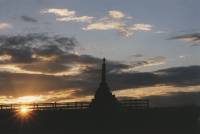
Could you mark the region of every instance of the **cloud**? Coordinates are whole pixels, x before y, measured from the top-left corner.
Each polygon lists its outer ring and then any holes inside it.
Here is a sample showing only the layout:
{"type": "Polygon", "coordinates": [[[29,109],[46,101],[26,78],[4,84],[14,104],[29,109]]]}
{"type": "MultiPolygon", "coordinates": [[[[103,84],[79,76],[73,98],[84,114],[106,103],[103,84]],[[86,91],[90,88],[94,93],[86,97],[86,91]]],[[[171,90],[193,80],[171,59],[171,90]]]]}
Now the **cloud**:
{"type": "Polygon", "coordinates": [[[187,41],[199,41],[200,39],[200,33],[196,33],[192,34],[189,34],[181,35],[170,38],[171,39],[181,39],[187,41]]]}
{"type": "Polygon", "coordinates": [[[134,24],[130,25],[130,21],[132,21],[132,17],[125,15],[123,12],[115,10],[108,11],[108,14],[104,17],[97,20],[94,20],[90,23],[81,29],[88,31],[91,30],[113,30],[117,31],[120,35],[127,37],[128,37],[134,34],[135,32],[140,31],[151,31],[152,29],[152,25],[148,24],[134,24]]]}
{"type": "Polygon", "coordinates": [[[35,23],[36,23],[38,22],[39,21],[34,18],[27,16],[21,16],[21,19],[26,22],[35,23]]]}
{"type": "Polygon", "coordinates": [[[74,38],[63,37],[57,36],[48,36],[43,34],[39,34],[35,33],[36,34],[21,35],[7,36],[3,36],[5,35],[0,36],[0,53],[1,55],[6,54],[12,56],[13,60],[17,60],[17,58],[21,58],[22,59],[27,58],[27,61],[33,61],[30,59],[33,59],[32,55],[35,54],[37,55],[38,54],[43,56],[48,55],[46,56],[53,54],[55,55],[60,53],[64,53],[64,51],[66,51],[73,50],[75,45],[76,45],[76,42],[74,38]]]}
{"type": "Polygon", "coordinates": [[[3,22],[0,22],[0,31],[2,29],[11,28],[11,25],[7,23],[3,22]]]}
{"type": "Polygon", "coordinates": [[[91,20],[95,17],[89,16],[78,16],[76,15],[76,11],[71,11],[67,9],[49,8],[51,9],[46,9],[41,11],[42,14],[51,13],[51,14],[55,14],[58,18],[55,19],[58,21],[64,21],[68,22],[68,21],[83,22],[91,22],[91,20]]]}
{"type": "Polygon", "coordinates": [[[154,32],[157,34],[164,34],[169,33],[167,31],[159,30],[154,32]]]}
{"type": "Polygon", "coordinates": [[[110,10],[108,13],[109,17],[113,18],[114,19],[120,19],[125,17],[125,14],[123,12],[115,10],[110,10]]]}
{"type": "Polygon", "coordinates": [[[133,54],[128,57],[140,58],[144,56],[143,54],[133,54]]]}
{"type": "Polygon", "coordinates": [[[107,12],[106,16],[102,17],[96,17],[84,15],[82,16],[78,16],[76,15],[76,11],[67,9],[55,8],[48,8],[50,9],[45,9],[41,11],[41,14],[47,14],[47,13],[56,15],[57,18],[56,19],[57,21],[66,22],[79,22],[86,23],[82,28],[82,30],[88,31],[93,30],[93,31],[96,30],[100,31],[113,30],[123,36],[128,37],[134,34],[135,32],[140,31],[150,31],[152,30],[152,26],[153,25],[140,23],[136,24],[132,24],[132,21],[133,17],[127,15],[121,11],[115,10],[111,10],[107,12]]]}
{"type": "Polygon", "coordinates": [[[93,23],[88,25],[87,27],[83,28],[83,30],[118,30],[122,28],[123,24],[122,24],[118,22],[106,22],[108,23],[104,22],[96,22],[98,23],[93,23]]]}
{"type": "Polygon", "coordinates": [[[74,47],[77,45],[77,41],[73,38],[64,37],[58,36],[50,36],[42,34],[29,34],[27,35],[3,36],[0,36],[0,68],[5,68],[3,69],[11,70],[19,72],[34,73],[34,72],[39,73],[49,73],[62,72],[66,70],[68,70],[69,67],[64,63],[60,61],[59,60],[70,55],[74,51],[74,47]]]}
{"type": "Polygon", "coordinates": [[[127,37],[131,36],[133,33],[129,31],[126,27],[124,23],[120,22],[111,21],[113,22],[108,21],[106,22],[97,22],[88,24],[87,26],[82,28],[82,29],[87,31],[94,30],[104,30],[102,31],[110,30],[114,30],[118,32],[119,34],[124,36],[127,37]]]}
{"type": "MultiPolygon", "coordinates": [[[[155,72],[145,73],[137,72],[115,73],[110,71],[116,66],[120,68],[125,66],[120,66],[116,64],[109,63],[108,68],[108,83],[112,90],[115,89],[115,91],[126,91],[126,93],[130,93],[127,91],[135,91],[140,92],[144,95],[139,97],[144,97],[153,96],[152,92],[156,93],[153,95],[161,96],[165,93],[169,93],[166,95],[170,95],[170,92],[174,93],[180,91],[190,92],[194,92],[199,89],[191,86],[199,86],[200,79],[199,77],[200,67],[198,66],[171,68],[164,70],[160,70],[155,72]],[[163,85],[170,86],[170,91],[167,87],[164,91],[163,87],[158,85],[163,85]],[[142,90],[146,88],[148,90],[142,90]],[[152,90],[149,89],[151,86],[152,90]],[[157,88],[153,87],[157,86],[157,88]]],[[[78,99],[79,98],[93,95],[98,86],[100,79],[100,70],[94,67],[89,67],[76,75],[62,76],[58,76],[39,74],[20,74],[4,72],[0,72],[0,77],[1,81],[0,85],[1,89],[1,95],[23,96],[33,94],[31,95],[38,94],[44,94],[51,91],[56,92],[69,91],[73,88],[73,97],[78,99]]],[[[60,102],[61,100],[64,98],[60,98],[60,102]]],[[[56,99],[59,100],[59,98],[56,99]]]]}
{"type": "Polygon", "coordinates": [[[45,94],[40,95],[36,95],[32,94],[34,95],[22,96],[0,96],[0,102],[3,103],[9,104],[18,103],[39,103],[52,102],[50,103],[57,102],[68,102],[87,101],[92,98],[90,97],[81,97],[77,98],[76,96],[73,96],[73,94],[75,90],[73,89],[68,89],[70,90],[56,91],[52,91],[48,92],[45,94]]]}
{"type": "MultiPolygon", "coordinates": [[[[74,96],[83,96],[92,95],[97,87],[100,76],[99,70],[97,69],[101,62],[101,59],[88,55],[78,55],[70,52],[72,51],[76,45],[73,39],[65,37],[50,36],[46,36],[39,34],[30,34],[21,36],[21,35],[9,37],[4,35],[0,38],[2,43],[0,44],[1,52],[0,76],[1,82],[0,86],[1,88],[2,94],[13,94],[15,90],[17,92],[22,89],[25,90],[24,95],[30,94],[31,91],[38,93],[42,92],[72,89],[75,89],[74,96]],[[10,68],[16,71],[4,70],[10,68]],[[22,88],[26,86],[26,90],[22,88]],[[1,67],[6,66],[4,69],[1,67]]],[[[133,88],[153,86],[159,84],[163,84],[180,87],[185,86],[199,85],[199,73],[200,67],[197,66],[174,68],[147,73],[143,73],[132,71],[130,69],[159,63],[165,61],[164,57],[159,56],[154,58],[147,59],[143,61],[137,61],[131,64],[126,64],[113,61],[107,61],[108,76],[108,80],[112,89],[116,89],[121,90],[133,88]],[[128,71],[121,71],[123,70],[130,70],[128,71]]]]}
{"type": "Polygon", "coordinates": [[[74,11],[70,11],[67,9],[63,9],[49,8],[51,9],[42,10],[41,13],[51,13],[56,15],[60,17],[60,16],[63,17],[73,16],[77,13],[74,11]]]}
{"type": "MultiPolygon", "coordinates": [[[[162,56],[158,56],[156,57],[150,58],[143,60],[134,61],[130,62],[129,66],[130,64],[130,66],[131,67],[119,70],[119,74],[121,72],[128,72],[135,71],[136,68],[140,68],[144,67],[153,66],[165,64],[166,60],[166,58],[162,56]]],[[[142,55],[132,55],[137,58],[143,57],[142,56],[142,55]]]]}
{"type": "MultiPolygon", "coordinates": [[[[90,55],[79,55],[74,53],[77,44],[75,39],[61,36],[50,36],[42,34],[27,34],[29,35],[0,36],[0,91],[1,89],[0,96],[11,96],[15,97],[19,96],[36,95],[40,94],[44,95],[50,92],[59,93],[59,94],[68,92],[72,98],[68,97],[63,97],[59,95],[55,96],[52,100],[61,101],[69,99],[74,99],[84,98],[93,95],[100,81],[100,73],[101,59],[90,55]]],[[[134,71],[134,68],[152,65],[156,65],[165,62],[165,57],[159,56],[157,57],[151,58],[144,60],[132,62],[131,64],[127,64],[115,61],[107,61],[108,82],[111,89],[116,91],[135,90],[140,88],[141,92],[143,91],[143,95],[148,96],[159,95],[163,95],[164,91],[158,88],[155,92],[158,94],[151,94],[153,89],[142,91],[141,89],[153,87],[160,85],[173,87],[171,89],[167,88],[165,92],[177,91],[178,87],[180,92],[183,87],[184,90],[193,92],[199,89],[190,88],[194,86],[199,86],[200,80],[200,66],[194,66],[170,68],[151,72],[138,72],[134,71]]]]}
{"type": "Polygon", "coordinates": [[[160,64],[164,64],[166,60],[166,58],[162,56],[158,56],[156,57],[150,58],[146,60],[143,61],[148,65],[160,64]]]}
{"type": "Polygon", "coordinates": [[[176,39],[185,41],[193,43],[193,46],[198,45],[200,42],[200,33],[194,33],[192,34],[188,34],[180,35],[169,38],[169,39],[173,40],[176,39]]]}
{"type": "Polygon", "coordinates": [[[66,21],[66,22],[70,21],[83,22],[89,22],[94,18],[90,16],[82,16],[78,17],[72,16],[74,17],[68,17],[58,18],[55,20],[62,21],[66,21]]]}
{"type": "Polygon", "coordinates": [[[115,91],[114,90],[114,94],[120,96],[120,98],[127,99],[147,99],[150,101],[150,105],[154,107],[159,106],[159,107],[174,106],[187,106],[200,105],[198,97],[199,95],[200,90],[200,86],[195,86],[179,87],[175,87],[167,85],[155,85],[157,86],[141,87],[143,88],[130,89],[115,91]]]}
{"type": "MultiPolygon", "coordinates": [[[[0,83],[1,94],[17,94],[18,91],[22,89],[25,90],[24,95],[27,95],[33,92],[36,93],[61,90],[75,89],[74,95],[80,96],[89,95],[93,93],[98,83],[99,78],[98,69],[101,63],[101,59],[90,55],[79,55],[74,52],[77,43],[76,39],[72,38],[65,37],[59,36],[51,36],[40,34],[34,33],[36,34],[18,35],[8,36],[4,35],[0,36],[0,75],[1,85],[0,83]],[[23,89],[24,86],[27,89],[23,89]]],[[[107,68],[110,75],[117,75],[121,75],[125,73],[116,73],[122,70],[128,70],[128,69],[146,65],[148,64],[152,64],[152,62],[144,62],[141,64],[135,64],[131,65],[118,62],[114,61],[107,61],[108,66],[107,68]]],[[[124,86],[119,86],[119,90],[124,86]]],[[[127,71],[126,73],[132,73],[127,71]]]]}
{"type": "MultiPolygon", "coordinates": [[[[149,99],[151,103],[151,106],[157,107],[164,106],[198,106],[200,105],[199,101],[200,103],[200,92],[198,91],[196,92],[181,92],[173,93],[166,95],[158,95],[145,97],[145,99],[149,99]]],[[[198,89],[200,88],[198,87],[197,87],[198,89]]]]}
{"type": "MultiPolygon", "coordinates": [[[[90,55],[78,55],[73,52],[77,44],[75,39],[66,37],[55,36],[51,36],[40,34],[34,33],[36,34],[19,35],[7,36],[0,36],[0,78],[2,82],[0,86],[2,90],[1,94],[17,94],[19,89],[25,90],[24,94],[27,95],[33,92],[38,93],[42,92],[62,90],[73,89],[78,90],[73,94],[78,96],[91,95],[98,84],[99,78],[99,71],[97,65],[101,63],[101,59],[90,55]],[[23,89],[23,87],[28,87],[25,89],[23,89]]],[[[126,73],[134,73],[127,70],[125,74],[122,70],[134,69],[135,67],[139,67],[150,64],[154,61],[158,61],[162,58],[154,58],[152,59],[148,59],[148,61],[140,61],[143,63],[131,64],[131,65],[118,62],[114,61],[107,61],[107,67],[110,77],[114,76],[113,79],[123,77],[126,79],[126,73]]],[[[124,85],[121,85],[117,88],[122,89],[124,85]]]]}
{"type": "Polygon", "coordinates": [[[186,57],[187,56],[181,55],[180,54],[179,58],[182,59],[186,57]]]}
{"type": "Polygon", "coordinates": [[[134,24],[128,28],[131,30],[136,31],[151,31],[152,29],[152,25],[148,24],[134,24]]]}
{"type": "MultiPolygon", "coordinates": [[[[12,101],[16,101],[21,96],[35,96],[42,95],[42,101],[69,101],[82,100],[90,98],[98,87],[100,80],[100,73],[101,59],[90,55],[80,55],[73,53],[74,50],[77,44],[72,38],[56,36],[49,36],[41,34],[29,34],[27,35],[5,36],[1,36],[0,52],[0,81],[1,79],[0,88],[0,102],[4,102],[9,99],[9,96],[12,96],[12,101]],[[16,71],[11,71],[12,69],[16,71]]],[[[155,57],[140,61],[136,61],[131,64],[127,64],[114,61],[107,61],[107,69],[108,75],[107,79],[112,91],[114,90],[119,95],[123,95],[123,92],[130,93],[129,95],[125,94],[124,95],[128,97],[135,96],[137,95],[144,98],[148,97],[154,102],[160,96],[163,104],[170,104],[168,99],[164,99],[167,95],[169,96],[179,92],[195,92],[199,90],[200,76],[200,66],[194,66],[170,68],[151,72],[137,72],[132,70],[137,67],[141,67],[154,64],[155,65],[164,62],[165,58],[161,56],[155,57]],[[121,71],[123,70],[130,70],[128,71],[121,71]]],[[[182,104],[178,101],[174,101],[175,104],[182,104]]],[[[158,106],[158,103],[154,104],[158,106]]]]}
{"type": "Polygon", "coordinates": [[[60,72],[70,71],[70,69],[71,67],[65,65],[60,63],[52,62],[35,62],[37,63],[24,64],[16,66],[20,68],[20,69],[34,72],[40,72],[45,74],[50,73],[48,74],[52,74],[60,72]]]}

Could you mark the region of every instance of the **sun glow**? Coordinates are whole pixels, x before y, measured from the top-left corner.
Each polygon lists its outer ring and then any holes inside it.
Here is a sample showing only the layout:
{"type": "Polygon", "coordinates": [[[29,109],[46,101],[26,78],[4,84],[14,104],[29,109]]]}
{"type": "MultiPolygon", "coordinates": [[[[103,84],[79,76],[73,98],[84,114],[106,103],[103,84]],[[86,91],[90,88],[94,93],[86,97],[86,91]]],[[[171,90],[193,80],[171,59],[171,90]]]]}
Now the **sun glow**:
{"type": "Polygon", "coordinates": [[[20,110],[21,113],[24,114],[28,113],[29,109],[26,107],[21,107],[20,110]]]}
{"type": "Polygon", "coordinates": [[[18,114],[20,118],[28,118],[30,115],[32,111],[32,109],[30,109],[30,107],[22,105],[23,106],[20,106],[18,110],[18,114]]]}
{"type": "Polygon", "coordinates": [[[20,97],[16,99],[16,103],[31,103],[41,101],[42,97],[40,96],[24,96],[20,97]]]}

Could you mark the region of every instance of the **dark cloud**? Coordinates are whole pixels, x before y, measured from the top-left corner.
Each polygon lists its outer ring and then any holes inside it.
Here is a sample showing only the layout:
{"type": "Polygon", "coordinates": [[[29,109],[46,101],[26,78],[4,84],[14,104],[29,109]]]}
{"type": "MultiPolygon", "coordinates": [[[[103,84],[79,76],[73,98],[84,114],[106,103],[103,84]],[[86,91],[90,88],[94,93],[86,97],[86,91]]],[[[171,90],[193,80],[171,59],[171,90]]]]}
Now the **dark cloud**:
{"type": "Polygon", "coordinates": [[[191,66],[187,67],[183,67],[171,68],[163,70],[155,71],[157,72],[143,73],[138,72],[132,73],[113,74],[109,78],[113,81],[122,81],[119,83],[117,82],[114,84],[113,82],[113,87],[115,87],[115,89],[119,89],[120,86],[121,88],[121,89],[126,88],[133,88],[142,87],[153,86],[157,84],[170,85],[176,87],[182,87],[189,86],[200,85],[200,66],[191,66]],[[123,83],[123,84],[120,85],[120,83],[123,83]]]}
{"type": "MultiPolygon", "coordinates": [[[[100,70],[94,67],[89,67],[84,70],[79,74],[75,75],[61,76],[57,76],[38,74],[18,74],[5,72],[1,72],[0,76],[1,84],[0,82],[1,91],[1,95],[6,94],[13,94],[14,91],[16,95],[17,94],[23,94],[19,91],[23,91],[23,93],[30,93],[30,91],[37,93],[45,92],[50,91],[56,91],[66,89],[77,89],[77,92],[74,93],[74,95],[79,96],[92,95],[97,88],[100,81],[100,70]]],[[[138,72],[130,73],[108,73],[108,82],[112,90],[120,90],[132,88],[145,87],[149,87],[154,86],[158,84],[166,85],[170,85],[176,87],[183,87],[199,85],[200,83],[200,66],[189,66],[191,67],[186,67],[172,68],[155,72],[149,73],[142,73],[138,72]]]]}
{"type": "Polygon", "coordinates": [[[69,70],[71,67],[61,64],[54,62],[39,62],[35,63],[32,63],[28,64],[18,65],[18,67],[24,70],[36,72],[47,73],[51,73],[51,74],[60,72],[69,71],[69,70]]]}
{"type": "MultiPolygon", "coordinates": [[[[72,67],[77,66],[74,64],[81,64],[91,66],[96,66],[96,63],[100,63],[102,59],[89,55],[78,55],[73,53],[74,50],[78,43],[76,39],[72,38],[56,36],[50,36],[43,34],[39,34],[34,34],[23,35],[9,36],[0,36],[0,55],[7,55],[12,58],[9,60],[1,61],[0,64],[15,64],[19,67],[24,70],[30,71],[54,73],[61,72],[68,70],[70,66],[72,67]],[[45,69],[45,67],[48,68],[49,69],[45,69]]],[[[162,57],[151,58],[146,60],[133,62],[132,65],[129,65],[117,62],[111,61],[108,62],[109,65],[108,70],[119,72],[123,69],[127,70],[130,68],[152,64],[156,64],[161,62],[165,59],[162,57]]]]}
{"type": "Polygon", "coordinates": [[[23,15],[25,16],[21,16],[21,19],[26,22],[33,23],[37,23],[38,21],[38,20],[32,17],[27,16],[23,15]]]}
{"type": "Polygon", "coordinates": [[[132,55],[129,56],[135,58],[140,58],[144,56],[145,55],[139,54],[134,54],[132,55]]]}
{"type": "Polygon", "coordinates": [[[50,36],[43,34],[36,33],[32,33],[32,34],[23,35],[7,36],[4,35],[0,36],[0,45],[1,49],[13,49],[17,50],[23,49],[23,48],[37,51],[39,49],[44,49],[44,50],[50,47],[55,46],[59,49],[63,51],[65,51],[73,49],[77,43],[77,41],[73,38],[64,37],[56,36],[50,36]]]}
{"type": "MultiPolygon", "coordinates": [[[[195,86],[200,85],[200,66],[191,66],[187,67],[183,67],[171,68],[154,72],[144,73],[139,72],[135,72],[129,73],[131,72],[123,73],[108,73],[108,82],[112,90],[119,90],[128,89],[133,88],[131,89],[142,87],[149,87],[159,85],[169,85],[175,87],[173,88],[180,87],[184,87],[195,86]]],[[[86,85],[82,86],[79,87],[83,88],[89,84],[89,88],[87,87],[84,89],[77,92],[78,95],[89,94],[93,93],[95,89],[97,89],[100,77],[99,70],[98,70],[94,68],[90,68],[81,73],[77,78],[82,80],[84,79],[86,85]]]]}
{"type": "Polygon", "coordinates": [[[1,84],[0,82],[1,91],[1,95],[5,94],[9,95],[18,96],[22,96],[28,94],[43,93],[48,91],[62,89],[65,82],[64,78],[60,77],[56,77],[52,76],[36,74],[21,74],[17,73],[1,72],[0,74],[1,84]]]}
{"type": "Polygon", "coordinates": [[[56,62],[60,62],[71,63],[75,64],[73,63],[86,64],[93,64],[93,65],[101,61],[101,59],[88,55],[78,55],[70,53],[67,54],[63,55],[61,55],[58,59],[57,57],[56,62]]]}
{"type": "MultiPolygon", "coordinates": [[[[1,61],[0,64],[14,64],[23,70],[40,72],[47,73],[53,73],[62,72],[67,70],[71,67],[72,68],[77,65],[74,64],[92,65],[95,66],[97,62],[98,63],[99,63],[101,59],[88,55],[78,55],[73,53],[74,49],[77,45],[77,41],[73,38],[64,37],[56,36],[49,36],[42,34],[30,34],[26,35],[6,36],[0,36],[0,56],[5,55],[11,56],[11,60],[1,61]]],[[[119,64],[112,62],[111,66],[114,65],[116,69],[117,68],[128,67],[128,66],[120,64],[119,64]]]]}
{"type": "Polygon", "coordinates": [[[187,41],[193,43],[192,46],[196,46],[200,45],[200,33],[191,33],[193,34],[188,34],[180,35],[169,38],[170,39],[172,40],[177,39],[187,41]]]}
{"type": "Polygon", "coordinates": [[[187,86],[199,85],[200,83],[200,67],[198,66],[191,66],[187,67],[179,67],[171,68],[163,70],[158,71],[155,73],[158,73],[161,78],[162,79],[160,79],[162,83],[166,84],[170,84],[170,85],[182,87],[187,86]]]}
{"type": "MultiPolygon", "coordinates": [[[[151,108],[152,107],[169,107],[186,106],[199,106],[200,104],[200,92],[172,92],[174,93],[169,93],[165,95],[154,95],[143,97],[143,99],[149,100],[151,108]]],[[[123,97],[118,97],[119,100],[130,99],[137,99],[139,98],[131,97],[121,96],[123,97]]]]}
{"type": "MultiPolygon", "coordinates": [[[[29,35],[4,36],[0,36],[0,55],[7,55],[11,56],[11,59],[0,63],[0,65],[8,65],[13,64],[23,70],[37,72],[41,72],[44,74],[31,74],[19,72],[18,73],[4,72],[0,72],[0,95],[5,95],[20,96],[34,94],[41,94],[50,91],[76,90],[71,96],[80,96],[93,95],[98,86],[100,78],[101,59],[90,55],[79,55],[72,53],[77,45],[77,41],[75,39],[71,38],[56,36],[47,36],[43,34],[27,34],[29,35]],[[70,70],[78,65],[84,65],[85,67],[81,68],[79,73],[69,75],[55,76],[54,73],[57,73],[70,70]]],[[[143,61],[136,61],[130,65],[114,61],[107,61],[108,83],[112,90],[132,89],[140,87],[149,87],[159,85],[168,85],[176,87],[184,87],[200,85],[200,66],[195,66],[170,68],[153,72],[144,72],[122,71],[131,69],[135,67],[159,63],[164,61],[165,57],[158,56],[158,57],[151,58],[143,61]]]]}
{"type": "Polygon", "coordinates": [[[200,39],[200,33],[194,33],[192,34],[186,34],[172,37],[169,39],[191,39],[193,41],[199,41],[200,39]]]}
{"type": "Polygon", "coordinates": [[[151,106],[155,107],[166,106],[198,106],[200,105],[199,101],[200,103],[200,92],[178,92],[176,93],[172,93],[167,95],[163,95],[149,96],[144,98],[144,99],[148,99],[150,100],[151,106]]]}
{"type": "Polygon", "coordinates": [[[0,56],[5,55],[11,56],[11,60],[1,61],[0,64],[17,64],[18,66],[23,68],[27,70],[36,70],[34,71],[41,69],[40,71],[45,71],[44,67],[50,68],[46,70],[49,72],[48,70],[53,71],[51,72],[60,71],[58,70],[63,71],[65,66],[62,64],[54,63],[56,62],[50,63],[43,63],[44,58],[48,59],[52,57],[50,56],[54,56],[54,59],[61,58],[59,57],[64,57],[69,53],[75,49],[73,48],[77,45],[77,41],[73,38],[64,37],[56,36],[49,36],[42,34],[30,34],[26,35],[6,36],[0,36],[0,56]],[[32,64],[32,67],[29,65],[28,64],[32,64]]]}
{"type": "Polygon", "coordinates": [[[145,66],[149,65],[147,66],[153,65],[164,64],[166,60],[166,58],[162,56],[158,56],[156,57],[150,58],[143,60],[139,60],[131,62],[131,65],[134,67],[138,67],[145,66]]]}
{"type": "Polygon", "coordinates": [[[58,76],[39,74],[24,74],[4,72],[0,72],[0,81],[1,79],[0,88],[0,95],[7,95],[18,96],[40,94],[46,93],[49,91],[61,91],[67,89],[71,90],[72,89],[77,89],[76,96],[82,95],[80,96],[89,95],[94,92],[98,85],[97,75],[93,76],[92,76],[86,73],[81,75],[80,77],[78,76],[58,76]]]}

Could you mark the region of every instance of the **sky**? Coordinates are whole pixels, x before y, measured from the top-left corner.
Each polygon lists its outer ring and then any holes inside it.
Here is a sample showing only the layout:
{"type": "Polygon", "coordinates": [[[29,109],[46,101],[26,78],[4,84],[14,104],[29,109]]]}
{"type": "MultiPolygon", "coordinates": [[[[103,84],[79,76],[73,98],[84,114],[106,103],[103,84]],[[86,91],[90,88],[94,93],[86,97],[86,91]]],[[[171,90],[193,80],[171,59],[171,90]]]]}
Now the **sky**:
{"type": "Polygon", "coordinates": [[[100,79],[100,75],[101,59],[106,56],[108,69],[108,82],[113,93],[117,96],[123,98],[130,98],[149,99],[153,106],[186,105],[200,105],[200,62],[198,58],[200,57],[200,8],[199,10],[200,1],[196,0],[150,0],[152,1],[141,0],[67,0],[0,0],[0,103],[44,102],[58,102],[90,100],[98,86],[100,79]]]}

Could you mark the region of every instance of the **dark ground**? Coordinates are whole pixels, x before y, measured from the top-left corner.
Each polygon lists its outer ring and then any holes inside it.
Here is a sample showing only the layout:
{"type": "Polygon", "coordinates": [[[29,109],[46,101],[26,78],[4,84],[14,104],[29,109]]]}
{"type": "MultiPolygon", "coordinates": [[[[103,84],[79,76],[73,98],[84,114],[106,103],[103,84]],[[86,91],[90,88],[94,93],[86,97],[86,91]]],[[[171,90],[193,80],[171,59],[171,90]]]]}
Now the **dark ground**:
{"type": "Polygon", "coordinates": [[[189,134],[200,134],[199,127],[198,119],[199,113],[199,109],[192,107],[183,107],[181,108],[158,108],[142,110],[138,110],[115,112],[97,112],[85,110],[80,111],[78,110],[59,110],[33,111],[29,117],[23,118],[18,116],[15,111],[0,111],[0,134],[62,134],[83,134],[85,133],[90,134],[99,133],[103,134],[107,133],[122,134],[133,134],[131,133],[140,134],[189,134]]]}

